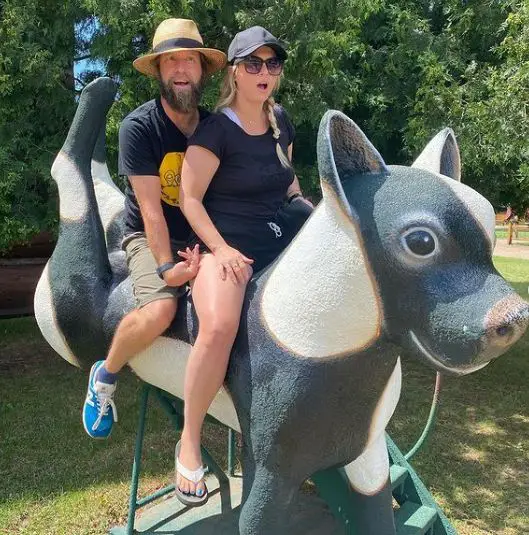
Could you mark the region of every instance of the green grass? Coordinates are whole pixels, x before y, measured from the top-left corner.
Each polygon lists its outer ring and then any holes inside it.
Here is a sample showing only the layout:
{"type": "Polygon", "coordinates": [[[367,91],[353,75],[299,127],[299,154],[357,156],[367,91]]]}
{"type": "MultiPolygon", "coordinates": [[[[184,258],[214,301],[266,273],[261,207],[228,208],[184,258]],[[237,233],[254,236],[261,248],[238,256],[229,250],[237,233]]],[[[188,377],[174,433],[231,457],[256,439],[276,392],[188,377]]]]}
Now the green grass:
{"type": "MultiPolygon", "coordinates": [[[[0,533],[7,535],[100,535],[126,520],[131,464],[133,453],[140,382],[130,373],[122,373],[117,399],[120,420],[110,440],[100,442],[89,439],[82,428],[80,414],[86,386],[86,375],[59,358],[42,338],[33,318],[0,321],[0,517],[0,533]]],[[[510,352],[480,372],[466,377],[445,379],[437,423],[426,445],[415,457],[413,465],[462,535],[526,535],[529,531],[529,393],[527,385],[529,374],[529,333],[510,352]]],[[[432,371],[412,361],[404,360],[403,397],[388,431],[404,452],[418,437],[427,418],[434,380],[432,371]]],[[[168,425],[168,419],[156,404],[152,404],[147,423],[141,493],[145,494],[172,482],[175,434],[168,425]]],[[[495,265],[526,299],[529,282],[529,261],[496,257],[495,265]]],[[[226,431],[210,424],[206,430],[206,445],[225,467],[226,431]]]]}
{"type": "MultiPolygon", "coordinates": [[[[141,384],[131,372],[122,372],[117,399],[119,420],[109,441],[96,441],[88,438],[82,427],[80,415],[86,389],[86,372],[78,370],[56,355],[42,338],[32,317],[0,322],[0,497],[0,533],[7,535],[101,535],[114,525],[125,523],[138,410],[138,400],[141,384]]],[[[144,447],[143,479],[139,491],[144,495],[173,482],[174,448],[177,436],[165,414],[156,403],[150,403],[144,447]]],[[[226,466],[226,430],[207,424],[205,443],[222,466],[226,466]]]]}
{"type": "MultiPolygon", "coordinates": [[[[525,240],[529,239],[529,230],[519,230],[517,235],[513,234],[515,239],[525,240]]],[[[497,239],[498,238],[507,238],[508,236],[508,231],[506,227],[505,229],[497,230],[495,231],[497,239]]]]}

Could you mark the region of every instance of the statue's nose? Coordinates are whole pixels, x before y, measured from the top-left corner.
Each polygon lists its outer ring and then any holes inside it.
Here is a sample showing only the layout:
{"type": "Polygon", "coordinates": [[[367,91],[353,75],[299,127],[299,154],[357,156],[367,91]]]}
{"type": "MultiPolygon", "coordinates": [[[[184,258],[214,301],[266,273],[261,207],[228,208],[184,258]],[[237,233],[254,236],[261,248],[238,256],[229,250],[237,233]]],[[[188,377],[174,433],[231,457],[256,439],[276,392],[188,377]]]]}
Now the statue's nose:
{"type": "Polygon", "coordinates": [[[485,330],[488,344],[495,348],[505,350],[522,336],[526,329],[529,323],[529,304],[523,300],[516,294],[511,294],[494,305],[485,318],[485,330]]]}

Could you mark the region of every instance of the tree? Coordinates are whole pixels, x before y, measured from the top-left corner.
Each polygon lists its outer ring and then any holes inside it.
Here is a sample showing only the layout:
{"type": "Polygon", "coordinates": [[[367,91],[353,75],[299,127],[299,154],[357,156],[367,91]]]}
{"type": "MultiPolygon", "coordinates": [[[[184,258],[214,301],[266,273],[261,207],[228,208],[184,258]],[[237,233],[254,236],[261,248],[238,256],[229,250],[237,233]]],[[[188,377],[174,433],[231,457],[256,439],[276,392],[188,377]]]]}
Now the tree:
{"type": "MultiPolygon", "coordinates": [[[[358,123],[389,163],[410,163],[429,139],[444,126],[453,127],[462,151],[463,179],[497,204],[529,205],[527,116],[529,0],[498,0],[486,2],[479,0],[345,0],[263,0],[258,4],[249,0],[66,0],[25,1],[23,5],[7,0],[2,7],[0,67],[0,219],[6,230],[0,238],[0,248],[54,222],[55,200],[49,178],[49,167],[65,136],[73,111],[76,91],[96,76],[106,74],[119,81],[118,100],[109,113],[107,128],[108,160],[111,170],[116,173],[118,128],[123,116],[158,92],[157,82],[135,72],[131,61],[149,50],[155,27],[166,17],[184,17],[196,20],[207,45],[225,50],[236,31],[254,24],[263,25],[288,44],[289,56],[278,98],[291,114],[296,127],[295,164],[303,186],[317,200],[319,192],[315,145],[318,124],[326,109],[341,109],[358,123]],[[71,68],[75,57],[92,59],[92,63],[73,81],[71,68]],[[17,216],[12,217],[11,207],[15,205],[17,216]]],[[[203,102],[207,107],[215,104],[220,78],[218,74],[207,87],[203,102]]]]}
{"type": "Polygon", "coordinates": [[[0,251],[5,250],[14,242],[25,240],[42,229],[56,227],[56,197],[50,177],[51,164],[68,130],[75,106],[75,95],[73,73],[73,64],[75,49],[74,23],[78,15],[79,8],[70,2],[63,3],[52,0],[35,0],[21,1],[5,0],[2,6],[0,28],[0,148],[0,251]]]}

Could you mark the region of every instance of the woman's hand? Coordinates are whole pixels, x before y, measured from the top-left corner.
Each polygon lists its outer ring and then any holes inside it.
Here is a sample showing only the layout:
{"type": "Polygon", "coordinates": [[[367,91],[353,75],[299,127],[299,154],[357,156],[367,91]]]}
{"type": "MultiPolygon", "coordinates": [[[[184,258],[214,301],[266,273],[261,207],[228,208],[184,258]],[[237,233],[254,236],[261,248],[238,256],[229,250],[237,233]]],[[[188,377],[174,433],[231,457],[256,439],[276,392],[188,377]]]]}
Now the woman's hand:
{"type": "Polygon", "coordinates": [[[170,269],[165,272],[163,278],[167,285],[175,287],[181,286],[196,276],[198,272],[200,261],[199,247],[198,244],[191,250],[188,246],[185,251],[178,251],[178,255],[184,259],[183,261],[177,263],[170,269]]]}
{"type": "Polygon", "coordinates": [[[303,202],[311,208],[314,209],[314,206],[312,202],[308,199],[303,197],[299,197],[299,198],[294,199],[294,202],[298,201],[299,202],[303,202]]]}
{"type": "Polygon", "coordinates": [[[213,254],[216,260],[220,276],[222,280],[226,280],[227,275],[235,284],[239,283],[246,284],[250,278],[252,272],[250,265],[254,262],[252,259],[248,258],[235,249],[226,244],[216,248],[213,254]]]}

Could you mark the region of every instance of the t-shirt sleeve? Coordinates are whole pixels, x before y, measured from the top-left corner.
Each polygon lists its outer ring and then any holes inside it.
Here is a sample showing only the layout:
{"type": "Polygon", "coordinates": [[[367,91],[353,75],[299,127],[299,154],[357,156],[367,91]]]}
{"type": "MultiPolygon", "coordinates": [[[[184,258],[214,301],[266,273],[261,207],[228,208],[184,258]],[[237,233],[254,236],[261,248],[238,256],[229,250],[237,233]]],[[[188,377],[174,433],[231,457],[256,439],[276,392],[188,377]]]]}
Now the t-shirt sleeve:
{"type": "Polygon", "coordinates": [[[143,176],[147,175],[154,176],[159,176],[159,170],[153,150],[152,141],[144,125],[134,120],[125,118],[120,126],[119,135],[119,145],[118,172],[120,175],[133,176],[143,176]]]}
{"type": "Polygon", "coordinates": [[[294,126],[283,107],[276,105],[275,110],[279,123],[281,129],[285,129],[287,136],[288,143],[286,144],[289,146],[293,143],[296,134],[294,126]]]}
{"type": "Polygon", "coordinates": [[[221,122],[223,118],[212,114],[202,121],[199,124],[193,135],[188,139],[188,147],[195,145],[205,148],[212,152],[217,158],[222,159],[224,153],[226,142],[226,136],[224,128],[221,122]]]}

